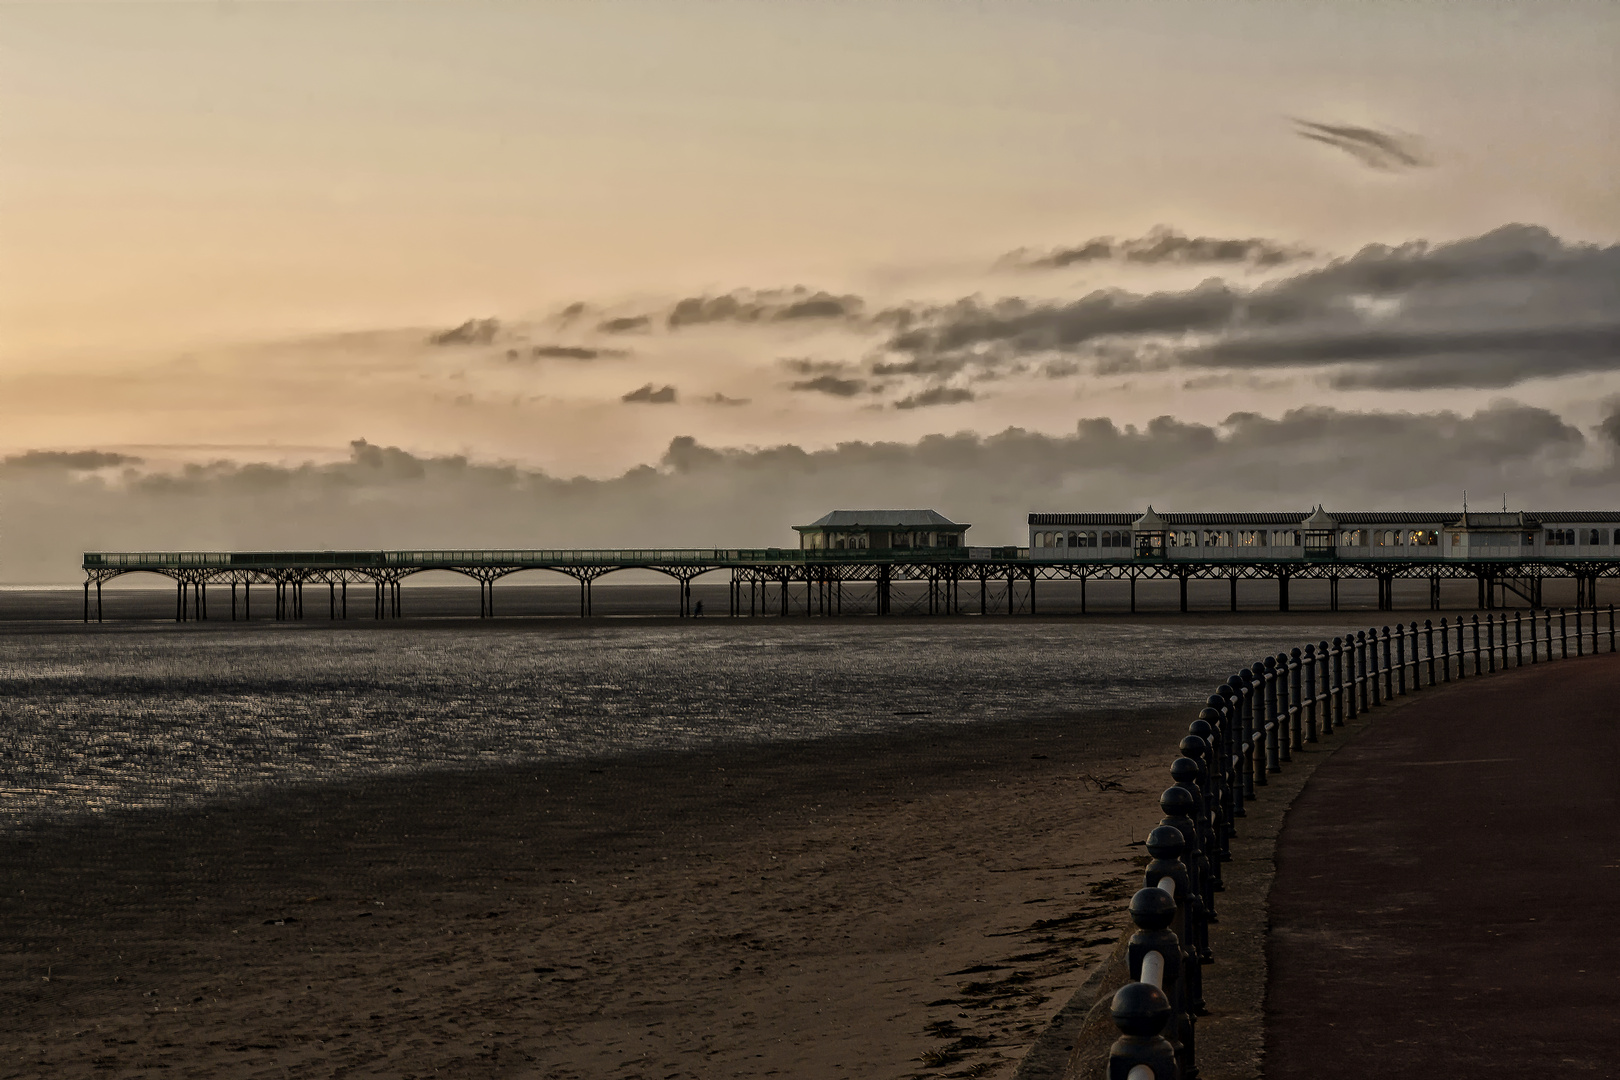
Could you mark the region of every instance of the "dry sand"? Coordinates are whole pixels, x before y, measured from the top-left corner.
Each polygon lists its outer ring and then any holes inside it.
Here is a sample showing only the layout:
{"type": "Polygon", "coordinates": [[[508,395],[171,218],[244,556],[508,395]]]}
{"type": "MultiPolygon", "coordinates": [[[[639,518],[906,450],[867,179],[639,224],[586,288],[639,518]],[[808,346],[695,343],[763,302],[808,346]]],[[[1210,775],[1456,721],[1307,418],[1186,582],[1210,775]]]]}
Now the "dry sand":
{"type": "Polygon", "coordinates": [[[1190,717],[1176,716],[1054,717],[1038,723],[920,728],[905,734],[578,765],[518,766],[279,791],[251,801],[0,834],[0,1077],[244,1076],[803,1077],[1010,1076],[1015,1062],[1116,939],[1174,742],[1190,717]]]}

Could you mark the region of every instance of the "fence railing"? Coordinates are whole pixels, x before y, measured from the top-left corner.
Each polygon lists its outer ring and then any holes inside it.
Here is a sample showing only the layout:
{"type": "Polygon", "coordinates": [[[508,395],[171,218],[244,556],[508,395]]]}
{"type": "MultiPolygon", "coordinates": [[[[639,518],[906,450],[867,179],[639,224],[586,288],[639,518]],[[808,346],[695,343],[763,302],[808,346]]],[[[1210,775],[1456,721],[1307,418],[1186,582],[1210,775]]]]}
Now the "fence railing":
{"type": "Polygon", "coordinates": [[[1616,651],[1616,618],[1613,604],[1604,609],[1550,610],[1479,615],[1361,630],[1260,659],[1218,686],[1182,741],[1159,805],[1165,817],[1145,841],[1151,860],[1128,910],[1136,929],[1126,949],[1130,980],[1112,998],[1111,1013],[1120,1035],[1111,1047],[1107,1073],[1110,1080],[1179,1080],[1196,1076],[1196,1023],[1205,1010],[1201,967],[1213,961],[1208,930],[1223,883],[1221,870],[1248,804],[1262,795],[1269,775],[1281,772],[1292,756],[1375,707],[1426,688],[1514,668],[1599,653],[1605,635],[1610,654],[1616,651]]]}

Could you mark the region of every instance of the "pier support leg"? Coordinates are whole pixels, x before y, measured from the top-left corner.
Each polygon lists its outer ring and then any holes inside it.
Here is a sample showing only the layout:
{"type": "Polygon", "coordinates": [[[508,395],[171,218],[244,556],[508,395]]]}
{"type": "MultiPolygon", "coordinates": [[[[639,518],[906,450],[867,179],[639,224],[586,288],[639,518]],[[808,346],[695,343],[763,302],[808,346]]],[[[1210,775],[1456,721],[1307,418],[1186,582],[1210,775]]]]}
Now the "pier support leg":
{"type": "Polygon", "coordinates": [[[1339,611],[1339,579],[1337,575],[1330,575],[1329,580],[1330,592],[1329,601],[1330,611],[1335,612],[1339,611]]]}
{"type": "Polygon", "coordinates": [[[83,590],[83,617],[82,622],[89,623],[89,595],[90,583],[88,580],[84,583],[83,590]]]}
{"type": "Polygon", "coordinates": [[[1230,592],[1230,610],[1235,613],[1238,609],[1237,584],[1237,576],[1234,574],[1229,576],[1230,592]]]}
{"type": "Polygon", "coordinates": [[[97,622],[99,623],[103,620],[102,603],[102,582],[98,580],[96,583],[96,608],[97,622]]]}
{"type": "Polygon", "coordinates": [[[1184,570],[1179,576],[1179,611],[1185,614],[1188,610],[1188,577],[1184,570]]]}
{"type": "Polygon", "coordinates": [[[237,587],[235,582],[231,582],[231,621],[237,621],[237,587]]]}
{"type": "Polygon", "coordinates": [[[981,571],[979,578],[980,588],[980,616],[987,615],[987,575],[981,571]]]}
{"type": "Polygon", "coordinates": [[[1084,575],[1080,578],[1081,592],[1081,614],[1087,614],[1087,584],[1088,578],[1084,575]]]}
{"type": "Polygon", "coordinates": [[[1136,593],[1137,575],[1133,572],[1130,576],[1130,612],[1134,614],[1136,611],[1136,593]]]}
{"type": "Polygon", "coordinates": [[[1036,579],[1033,567],[1029,572],[1029,597],[1030,613],[1033,617],[1036,613],[1036,579]]]}
{"type": "Polygon", "coordinates": [[[1486,606],[1486,597],[1485,576],[1482,574],[1476,575],[1477,587],[1477,609],[1484,610],[1486,606]]]}
{"type": "Polygon", "coordinates": [[[347,617],[347,582],[346,579],[341,582],[340,592],[341,608],[341,618],[346,621],[347,617]]]}

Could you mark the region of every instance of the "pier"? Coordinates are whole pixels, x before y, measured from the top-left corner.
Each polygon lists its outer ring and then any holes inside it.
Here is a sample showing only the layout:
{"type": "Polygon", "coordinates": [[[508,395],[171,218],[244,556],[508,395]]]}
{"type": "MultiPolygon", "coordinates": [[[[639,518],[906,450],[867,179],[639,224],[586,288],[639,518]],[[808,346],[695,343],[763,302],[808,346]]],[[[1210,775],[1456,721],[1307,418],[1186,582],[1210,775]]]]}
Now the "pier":
{"type": "Polygon", "coordinates": [[[578,615],[592,616],[592,583],[611,573],[640,570],[664,575],[676,583],[678,616],[693,615],[692,581],[713,573],[729,575],[727,616],[843,615],[849,593],[852,614],[1038,614],[1038,582],[1078,582],[1080,614],[1086,612],[1088,583],[1126,580],[1133,613],[1138,582],[1176,582],[1181,612],[1189,611],[1188,584],[1193,581],[1226,581],[1230,609],[1237,612],[1239,581],[1274,581],[1278,611],[1291,610],[1290,584],[1302,580],[1327,582],[1327,611],[1339,610],[1339,586],[1344,579],[1376,582],[1378,610],[1393,610],[1395,580],[1426,580],[1430,610],[1440,610],[1441,581],[1474,580],[1480,610],[1506,606],[1511,593],[1530,608],[1543,607],[1543,582],[1551,577],[1574,581],[1576,607],[1596,606],[1598,579],[1620,575],[1620,511],[1574,511],[1494,513],[1330,512],[1320,505],[1308,513],[1157,513],[1150,505],[1144,513],[1028,514],[1028,547],[973,547],[965,541],[969,527],[931,510],[835,510],[796,530],[798,548],[85,552],[84,621],[103,618],[103,585],[126,574],[153,573],[175,580],[177,621],[209,618],[209,587],[228,589],[230,618],[251,617],[253,586],[270,590],[275,619],[303,619],[307,591],[325,588],[328,619],[348,618],[350,585],[368,593],[374,619],[402,616],[401,581],[423,572],[446,571],[474,579],[480,589],[480,617],[495,617],[495,583],[519,572],[543,571],[571,578],[579,585],[578,615]],[[906,594],[896,612],[896,585],[906,594]]]}
{"type": "Polygon", "coordinates": [[[1179,587],[1179,610],[1187,612],[1189,581],[1225,581],[1231,610],[1238,610],[1238,582],[1274,582],[1279,611],[1291,610],[1290,584],[1308,580],[1328,583],[1327,610],[1338,611],[1341,581],[1374,582],[1380,610],[1393,610],[1395,580],[1427,581],[1430,610],[1439,610],[1441,581],[1473,580],[1481,610],[1506,606],[1511,594],[1528,607],[1542,607],[1543,583],[1550,578],[1574,581],[1577,606],[1593,606],[1599,578],[1620,577],[1620,547],[1607,554],[1576,552],[1428,559],[1342,552],[1326,557],[1277,553],[1186,556],[1079,548],[1050,553],[1015,547],[955,548],[823,550],[777,549],[382,550],[286,552],[88,552],[83,555],[85,622],[103,619],[103,585],[129,574],[157,574],[176,583],[175,619],[250,618],[257,594],[277,619],[304,619],[311,608],[330,619],[348,619],[351,605],[369,605],[370,618],[385,619],[403,616],[402,581],[430,570],[457,573],[478,582],[481,617],[496,615],[495,584],[515,574],[543,570],[578,583],[578,615],[592,616],[592,584],[610,574],[634,570],[662,573],[675,584],[673,614],[692,615],[692,582],[709,574],[728,578],[728,617],[832,616],[862,612],[880,615],[1038,614],[1041,582],[1078,582],[1080,612],[1085,613],[1088,582],[1129,582],[1132,612],[1139,582],[1169,582],[1179,587]]]}

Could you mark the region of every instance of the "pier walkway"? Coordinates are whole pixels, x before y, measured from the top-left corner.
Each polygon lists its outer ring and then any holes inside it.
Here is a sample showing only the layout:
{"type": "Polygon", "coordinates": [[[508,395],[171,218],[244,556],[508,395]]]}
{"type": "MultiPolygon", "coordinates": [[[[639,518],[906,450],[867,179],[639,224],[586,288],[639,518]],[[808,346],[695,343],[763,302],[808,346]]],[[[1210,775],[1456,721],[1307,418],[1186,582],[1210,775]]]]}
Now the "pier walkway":
{"type": "Polygon", "coordinates": [[[1620,770],[1620,655],[1603,654],[1574,662],[1537,665],[1458,685],[1380,720],[1318,768],[1291,809],[1280,837],[1271,901],[1264,1075],[1270,1080],[1363,1080],[1368,1077],[1613,1076],[1620,1065],[1620,845],[1615,829],[1620,770]]]}

